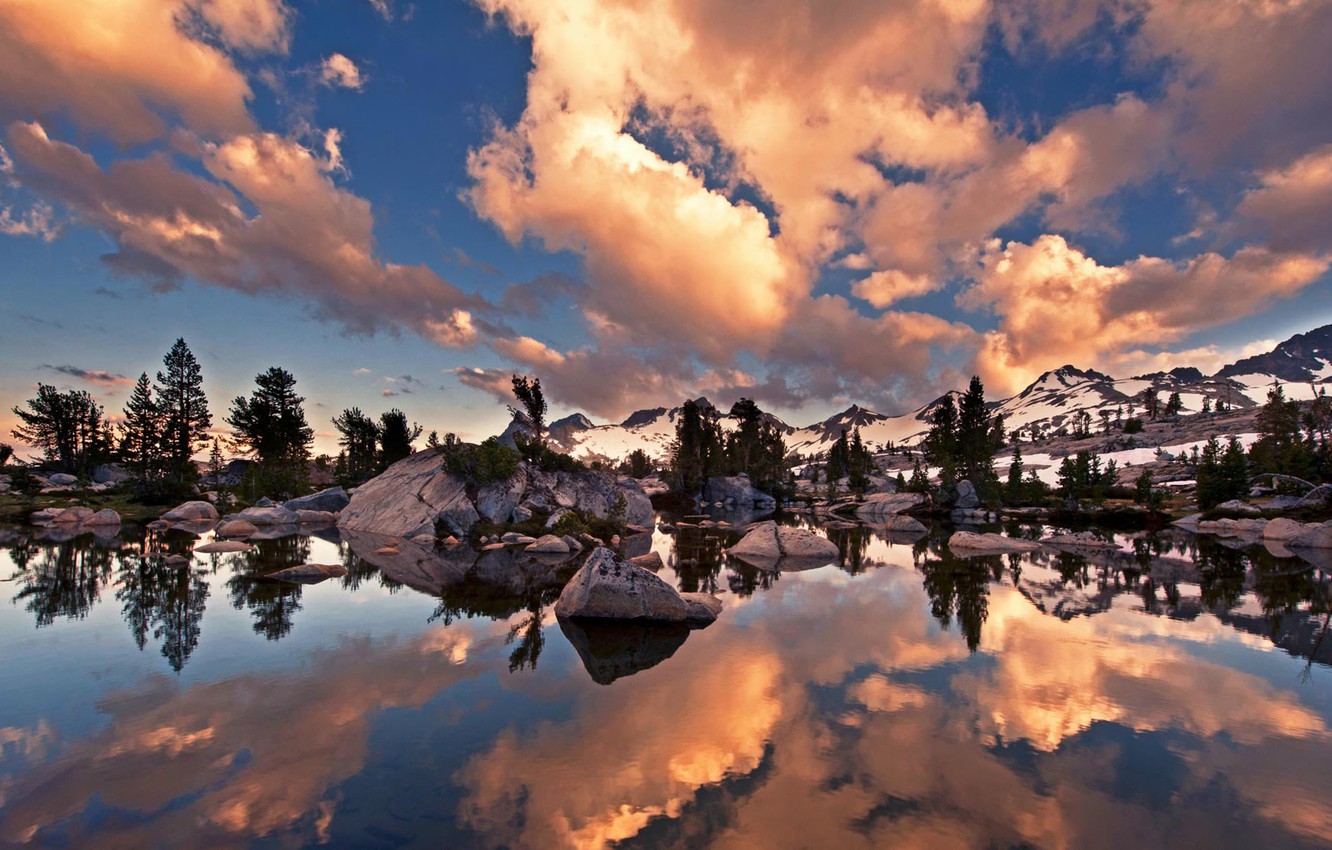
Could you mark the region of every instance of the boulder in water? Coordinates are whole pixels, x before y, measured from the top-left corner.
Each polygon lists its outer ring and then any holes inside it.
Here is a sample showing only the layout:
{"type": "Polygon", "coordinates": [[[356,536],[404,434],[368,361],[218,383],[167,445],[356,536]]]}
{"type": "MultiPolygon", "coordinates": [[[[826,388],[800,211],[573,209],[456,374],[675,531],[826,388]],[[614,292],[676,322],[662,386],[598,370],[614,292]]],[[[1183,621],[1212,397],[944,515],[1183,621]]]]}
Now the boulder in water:
{"type": "Polygon", "coordinates": [[[554,606],[555,613],[560,617],[658,621],[683,623],[689,614],[689,606],[674,588],[649,571],[619,558],[609,549],[598,547],[565,586],[554,606]]]}

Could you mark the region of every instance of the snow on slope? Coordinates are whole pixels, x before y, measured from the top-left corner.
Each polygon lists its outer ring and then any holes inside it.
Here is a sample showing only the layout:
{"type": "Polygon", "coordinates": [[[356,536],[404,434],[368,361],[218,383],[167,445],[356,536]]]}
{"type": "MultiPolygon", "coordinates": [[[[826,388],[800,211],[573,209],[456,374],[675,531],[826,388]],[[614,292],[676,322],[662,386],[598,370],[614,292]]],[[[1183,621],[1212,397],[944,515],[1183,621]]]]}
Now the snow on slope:
{"type": "MultiPolygon", "coordinates": [[[[991,405],[992,412],[1003,415],[1008,432],[1038,428],[1046,435],[1072,429],[1078,414],[1088,412],[1094,432],[1102,428],[1103,415],[1116,418],[1142,414],[1141,392],[1155,388],[1163,405],[1171,393],[1179,393],[1184,415],[1200,412],[1206,399],[1213,408],[1220,401],[1241,409],[1263,404],[1274,379],[1282,382],[1287,397],[1305,401],[1324,388],[1332,391],[1332,324],[1291,338],[1269,353],[1240,361],[1207,378],[1197,368],[1183,367],[1153,374],[1117,379],[1096,371],[1066,366],[1044,373],[1018,395],[991,405]]],[[[551,437],[558,447],[579,458],[620,461],[639,448],[658,461],[667,459],[680,407],[639,410],[619,424],[594,426],[579,414],[552,424],[551,437]]],[[[772,416],[771,420],[783,433],[788,450],[804,458],[826,452],[844,431],[859,427],[862,439],[873,450],[918,443],[928,431],[931,415],[943,397],[902,415],[890,416],[855,405],[820,422],[794,429],[772,416]]],[[[720,421],[724,431],[734,430],[735,423],[724,415],[720,421]]],[[[956,402],[961,393],[951,392],[956,402]]]]}

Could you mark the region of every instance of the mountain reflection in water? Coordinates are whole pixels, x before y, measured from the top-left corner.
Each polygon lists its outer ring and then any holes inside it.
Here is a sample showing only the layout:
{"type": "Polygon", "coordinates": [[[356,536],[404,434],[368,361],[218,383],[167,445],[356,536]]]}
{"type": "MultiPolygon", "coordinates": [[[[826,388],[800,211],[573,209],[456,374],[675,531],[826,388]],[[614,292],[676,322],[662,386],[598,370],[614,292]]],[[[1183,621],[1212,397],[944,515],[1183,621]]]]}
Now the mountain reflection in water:
{"type": "Polygon", "coordinates": [[[914,541],[861,528],[831,528],[842,565],[789,573],[726,560],[727,537],[693,528],[632,543],[663,554],[667,582],[724,596],[722,619],[703,631],[557,622],[551,606],[578,563],[506,552],[441,551],[365,537],[289,537],[259,542],[254,552],[195,556],[184,566],[166,561],[198,541],[185,534],[42,540],[11,530],[0,546],[0,683],[0,725],[0,845],[93,847],[329,846],[334,847],[1307,847],[1332,845],[1332,814],[1323,779],[1332,751],[1325,569],[1284,552],[1179,534],[1113,537],[1118,549],[954,558],[942,530],[914,541]],[[272,580],[268,572],[306,562],[343,565],[348,574],[309,586],[272,580]]]}

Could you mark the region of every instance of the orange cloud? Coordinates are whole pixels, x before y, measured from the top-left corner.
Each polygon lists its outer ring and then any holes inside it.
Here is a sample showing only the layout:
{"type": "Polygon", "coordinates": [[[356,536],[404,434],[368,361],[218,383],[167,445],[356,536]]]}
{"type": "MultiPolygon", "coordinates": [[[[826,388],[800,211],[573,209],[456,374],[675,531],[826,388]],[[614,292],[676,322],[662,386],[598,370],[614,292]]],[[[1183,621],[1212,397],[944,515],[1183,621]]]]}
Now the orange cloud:
{"type": "Polygon", "coordinates": [[[1137,350],[1145,344],[1166,345],[1195,330],[1246,316],[1272,299],[1293,296],[1325,273],[1332,262],[1322,257],[1250,247],[1226,257],[1208,252],[1182,264],[1145,256],[1119,266],[1103,266],[1058,236],[1044,235],[1029,245],[1013,242],[1001,247],[995,240],[981,254],[977,282],[958,296],[959,304],[972,309],[992,309],[999,319],[999,329],[987,333],[976,364],[988,383],[1005,391],[1019,390],[1056,360],[1111,368],[1120,352],[1137,350]]]}
{"type": "Polygon", "coordinates": [[[61,115],[123,143],[139,143],[164,135],[167,127],[160,112],[176,117],[189,129],[209,137],[252,130],[254,125],[246,107],[252,90],[227,53],[194,36],[213,33],[226,45],[252,51],[285,49],[287,12],[282,0],[135,0],[90,4],[76,0],[16,0],[0,5],[0,120],[61,115]]]}

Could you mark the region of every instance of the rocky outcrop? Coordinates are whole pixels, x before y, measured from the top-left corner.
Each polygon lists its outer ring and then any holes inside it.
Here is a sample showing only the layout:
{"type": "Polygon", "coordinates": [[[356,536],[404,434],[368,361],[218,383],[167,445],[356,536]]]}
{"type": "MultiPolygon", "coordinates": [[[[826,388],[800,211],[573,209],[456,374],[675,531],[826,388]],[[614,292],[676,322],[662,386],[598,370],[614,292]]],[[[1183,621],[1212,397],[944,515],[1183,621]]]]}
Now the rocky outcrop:
{"type": "Polygon", "coordinates": [[[530,517],[530,511],[574,510],[604,519],[622,501],[626,524],[651,525],[654,515],[650,500],[634,479],[600,471],[544,472],[521,463],[517,472],[506,480],[469,489],[466,482],[443,469],[440,450],[423,450],[393,465],[382,474],[360,486],[338,518],[339,528],[400,537],[435,532],[437,523],[451,534],[465,536],[482,517],[494,523],[506,523],[519,514],[530,517]]]}
{"type": "Polygon", "coordinates": [[[1022,553],[1039,551],[1042,547],[1040,543],[1033,541],[1007,537],[999,534],[958,531],[951,536],[948,542],[949,549],[964,555],[1022,553]]]}
{"type": "Polygon", "coordinates": [[[870,495],[856,507],[855,514],[869,521],[876,521],[880,518],[905,512],[928,503],[928,497],[923,494],[908,492],[899,493],[883,493],[870,495]]]}
{"type": "Polygon", "coordinates": [[[806,529],[778,525],[773,520],[754,524],[736,545],[727,550],[728,554],[762,567],[775,567],[780,561],[833,563],[839,559],[839,551],[835,543],[806,529]]]}
{"type": "Polygon", "coordinates": [[[671,586],[649,571],[619,558],[610,549],[598,548],[592,552],[584,564],[565,586],[554,607],[557,616],[571,618],[638,620],[674,623],[706,623],[716,618],[711,604],[699,599],[686,600],[671,586]]]}
{"type": "Polygon", "coordinates": [[[335,512],[340,511],[350,503],[350,497],[341,486],[336,486],[315,493],[286,501],[282,506],[291,511],[312,511],[335,512]]]}
{"type": "Polygon", "coordinates": [[[434,534],[437,522],[453,534],[466,535],[480,517],[467,495],[465,482],[443,471],[440,450],[426,450],[412,455],[392,465],[383,473],[358,487],[340,516],[338,524],[341,528],[395,537],[410,537],[423,533],[434,534]]]}
{"type": "Polygon", "coordinates": [[[702,491],[702,500],[708,504],[720,503],[725,506],[740,508],[751,508],[767,511],[775,510],[777,506],[776,500],[770,495],[755,488],[747,475],[742,473],[734,476],[716,476],[708,479],[702,491]]]}

